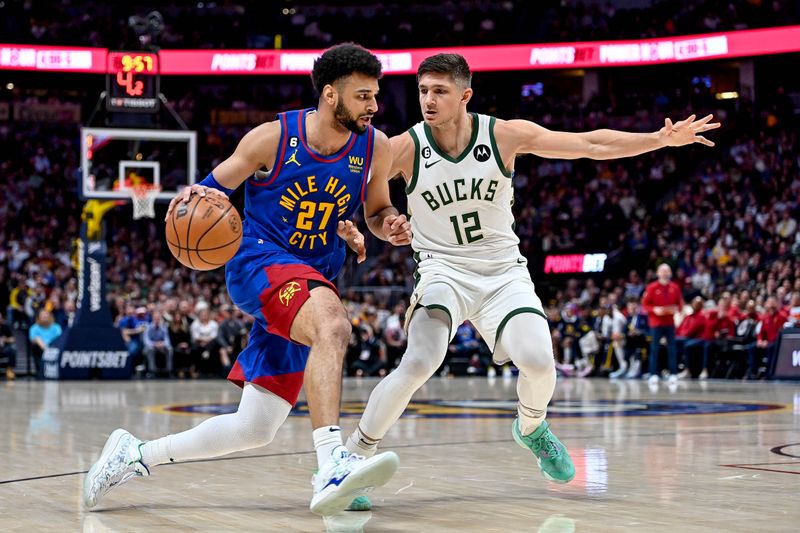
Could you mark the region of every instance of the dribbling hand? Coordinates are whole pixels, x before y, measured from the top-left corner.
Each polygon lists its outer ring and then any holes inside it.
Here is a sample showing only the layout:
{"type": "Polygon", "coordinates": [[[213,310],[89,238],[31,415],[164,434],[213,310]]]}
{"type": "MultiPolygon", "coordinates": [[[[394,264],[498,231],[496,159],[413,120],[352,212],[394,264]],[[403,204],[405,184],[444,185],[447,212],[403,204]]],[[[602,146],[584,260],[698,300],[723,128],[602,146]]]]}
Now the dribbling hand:
{"type": "Polygon", "coordinates": [[[384,218],[382,227],[383,231],[386,236],[389,243],[395,246],[411,245],[412,237],[412,232],[410,224],[405,215],[389,215],[384,218]]]}
{"type": "Polygon", "coordinates": [[[169,219],[172,211],[178,204],[179,202],[188,203],[192,194],[197,194],[203,197],[210,195],[216,195],[222,199],[228,200],[228,197],[222,192],[216,189],[197,184],[193,184],[192,186],[186,187],[177,195],[171,200],[165,217],[165,221],[169,219]]]}
{"type": "Polygon", "coordinates": [[[359,263],[363,262],[366,258],[365,239],[363,235],[352,221],[338,221],[337,234],[338,236],[346,241],[348,245],[357,255],[357,262],[359,263]]]}

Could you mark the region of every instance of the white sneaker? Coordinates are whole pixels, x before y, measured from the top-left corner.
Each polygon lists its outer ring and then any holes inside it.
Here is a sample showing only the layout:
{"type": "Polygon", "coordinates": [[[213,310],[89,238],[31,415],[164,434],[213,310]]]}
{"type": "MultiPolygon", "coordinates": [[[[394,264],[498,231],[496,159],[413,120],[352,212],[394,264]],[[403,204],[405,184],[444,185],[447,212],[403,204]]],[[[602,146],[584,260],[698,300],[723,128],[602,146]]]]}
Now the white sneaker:
{"type": "Polygon", "coordinates": [[[660,383],[659,382],[659,377],[657,374],[653,374],[649,376],[648,380],[648,384],[652,385],[660,383]]]}
{"type": "Polygon", "coordinates": [[[338,460],[332,459],[326,463],[312,479],[314,492],[309,509],[316,514],[324,516],[331,516],[343,510],[352,502],[354,498],[369,492],[376,487],[381,486],[388,482],[397,470],[399,466],[399,457],[393,452],[384,452],[369,458],[353,454],[338,460]]]}
{"type": "Polygon", "coordinates": [[[686,379],[691,378],[691,373],[688,367],[682,370],[677,376],[678,379],[686,379]]]}
{"type": "Polygon", "coordinates": [[[674,374],[670,374],[667,380],[670,385],[675,384],[677,383],[678,379],[678,375],[674,374]]]}
{"type": "Polygon", "coordinates": [[[708,371],[705,369],[703,369],[698,377],[699,380],[707,380],[708,378],[708,371]]]}
{"type": "Polygon", "coordinates": [[[100,498],[116,486],[124,483],[134,477],[150,476],[149,470],[141,461],[141,453],[139,447],[143,443],[124,429],[116,429],[108,438],[99,458],[89,471],[84,480],[83,491],[83,497],[85,508],[95,507],[100,498]]]}
{"type": "Polygon", "coordinates": [[[622,378],[627,373],[628,367],[627,361],[622,360],[620,367],[615,371],[609,374],[609,379],[617,379],[622,378]]]}
{"type": "Polygon", "coordinates": [[[636,379],[640,376],[641,366],[641,361],[637,359],[632,362],[628,371],[626,375],[625,374],[626,379],[636,379]]]}

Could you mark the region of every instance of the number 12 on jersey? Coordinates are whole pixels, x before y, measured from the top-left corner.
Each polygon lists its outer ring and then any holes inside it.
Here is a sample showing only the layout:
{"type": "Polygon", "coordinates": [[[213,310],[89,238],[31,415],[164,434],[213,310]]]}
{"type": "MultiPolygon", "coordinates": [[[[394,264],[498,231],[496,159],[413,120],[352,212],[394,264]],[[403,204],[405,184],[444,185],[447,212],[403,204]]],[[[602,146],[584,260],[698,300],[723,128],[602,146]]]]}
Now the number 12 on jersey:
{"type": "Polygon", "coordinates": [[[462,237],[462,230],[459,225],[459,221],[457,216],[451,216],[450,220],[454,228],[458,244],[463,246],[465,237],[468,244],[475,242],[483,238],[483,233],[476,233],[482,228],[477,210],[472,212],[465,213],[460,217],[463,224],[463,233],[464,237],[462,237]]]}

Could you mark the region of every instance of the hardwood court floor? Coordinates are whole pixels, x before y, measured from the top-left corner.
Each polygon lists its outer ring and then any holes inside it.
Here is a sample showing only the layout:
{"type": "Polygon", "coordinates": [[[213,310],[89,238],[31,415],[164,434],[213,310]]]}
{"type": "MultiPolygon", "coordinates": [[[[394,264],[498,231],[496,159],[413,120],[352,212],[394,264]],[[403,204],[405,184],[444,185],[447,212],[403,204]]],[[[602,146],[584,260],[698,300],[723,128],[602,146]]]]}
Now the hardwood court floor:
{"type": "MultiPolygon", "coordinates": [[[[327,524],[308,511],[311,472],[315,467],[307,416],[291,416],[270,446],[216,460],[156,467],[149,479],[136,479],[110,493],[92,513],[83,511],[80,501],[82,476],[97,456],[109,432],[121,425],[145,440],[194,426],[212,411],[235,408],[239,390],[223,381],[60,382],[0,382],[0,531],[122,531],[354,531],[385,532],[494,531],[498,532],[689,531],[800,531],[800,383],[682,382],[671,388],[664,384],[652,389],[645,383],[574,379],[559,381],[550,417],[553,430],[570,449],[578,474],[570,485],[555,485],[542,479],[532,456],[509,438],[515,395],[514,380],[433,379],[415,397],[412,417],[404,418],[389,433],[384,446],[401,454],[401,468],[389,485],[373,493],[373,513],[346,513],[327,524]],[[164,406],[194,406],[195,413],[167,411],[164,406]]],[[[345,382],[343,411],[355,415],[375,384],[373,380],[345,382]]],[[[358,419],[344,417],[341,424],[349,431],[358,419]]]]}

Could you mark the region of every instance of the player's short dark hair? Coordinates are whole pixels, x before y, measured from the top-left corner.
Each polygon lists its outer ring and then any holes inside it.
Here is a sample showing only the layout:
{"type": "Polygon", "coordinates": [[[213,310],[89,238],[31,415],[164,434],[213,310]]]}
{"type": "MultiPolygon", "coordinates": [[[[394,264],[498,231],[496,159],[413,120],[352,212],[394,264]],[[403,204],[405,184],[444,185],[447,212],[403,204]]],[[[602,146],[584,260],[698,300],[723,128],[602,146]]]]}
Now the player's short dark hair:
{"type": "Polygon", "coordinates": [[[417,75],[417,82],[425,74],[429,73],[446,74],[450,75],[457,84],[465,88],[471,85],[472,74],[465,58],[459,54],[449,53],[441,53],[429,57],[423,60],[418,68],[417,75]]]}
{"type": "Polygon", "coordinates": [[[335,82],[354,73],[358,73],[378,79],[382,76],[382,64],[376,56],[361,46],[354,43],[344,43],[332,47],[326,50],[314,63],[311,75],[313,86],[317,93],[321,94],[322,89],[327,85],[335,82]]]}

